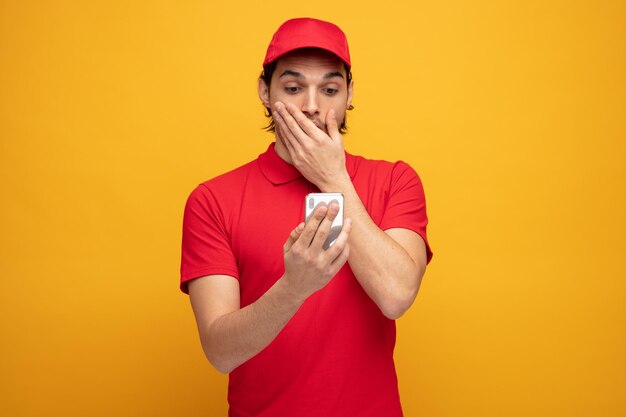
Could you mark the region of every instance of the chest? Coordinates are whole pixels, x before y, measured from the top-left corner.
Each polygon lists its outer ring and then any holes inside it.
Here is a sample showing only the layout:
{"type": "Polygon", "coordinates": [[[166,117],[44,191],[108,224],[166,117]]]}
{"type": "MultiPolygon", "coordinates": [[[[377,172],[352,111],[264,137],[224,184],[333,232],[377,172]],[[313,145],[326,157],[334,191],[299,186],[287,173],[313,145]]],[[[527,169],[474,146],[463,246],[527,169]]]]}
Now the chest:
{"type": "MultiPolygon", "coordinates": [[[[314,186],[302,178],[287,184],[275,185],[265,181],[249,181],[237,199],[237,205],[230,214],[229,229],[233,253],[237,262],[242,307],[255,301],[269,289],[284,273],[283,247],[293,229],[304,220],[306,194],[319,191],[314,186]]],[[[380,224],[387,198],[387,190],[383,187],[372,187],[373,181],[364,181],[355,177],[354,185],[359,196],[369,215],[376,224],[380,224]]]]}
{"type": "Polygon", "coordinates": [[[250,189],[240,195],[240,206],[232,219],[230,228],[232,249],[236,259],[240,277],[241,305],[246,305],[256,300],[270,288],[284,273],[283,252],[283,246],[293,229],[304,220],[304,207],[306,194],[312,191],[312,187],[306,181],[297,181],[293,183],[277,186],[266,183],[250,184],[250,189]]]}

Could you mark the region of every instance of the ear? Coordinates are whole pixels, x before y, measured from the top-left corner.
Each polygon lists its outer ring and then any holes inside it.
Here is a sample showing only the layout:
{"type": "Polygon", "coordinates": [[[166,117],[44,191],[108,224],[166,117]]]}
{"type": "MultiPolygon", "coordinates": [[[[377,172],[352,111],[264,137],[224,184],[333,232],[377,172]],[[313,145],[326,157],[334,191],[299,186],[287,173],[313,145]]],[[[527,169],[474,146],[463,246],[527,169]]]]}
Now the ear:
{"type": "Polygon", "coordinates": [[[352,107],[353,89],[354,84],[354,80],[351,80],[349,85],[348,86],[348,94],[347,98],[346,109],[350,109],[352,107]]]}
{"type": "Polygon", "coordinates": [[[270,108],[269,93],[269,88],[265,82],[261,77],[259,77],[258,82],[258,94],[261,101],[264,107],[269,108],[270,108]]]}

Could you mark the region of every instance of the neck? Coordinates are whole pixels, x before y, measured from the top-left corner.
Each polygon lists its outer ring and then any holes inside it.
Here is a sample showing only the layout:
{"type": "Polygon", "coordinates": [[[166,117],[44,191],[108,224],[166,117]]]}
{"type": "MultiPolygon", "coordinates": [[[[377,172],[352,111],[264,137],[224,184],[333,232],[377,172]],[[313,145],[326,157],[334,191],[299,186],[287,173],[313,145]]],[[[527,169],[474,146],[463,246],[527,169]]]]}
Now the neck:
{"type": "Polygon", "coordinates": [[[278,135],[279,134],[275,134],[276,139],[274,148],[279,157],[289,164],[293,165],[291,157],[283,141],[278,135]]]}

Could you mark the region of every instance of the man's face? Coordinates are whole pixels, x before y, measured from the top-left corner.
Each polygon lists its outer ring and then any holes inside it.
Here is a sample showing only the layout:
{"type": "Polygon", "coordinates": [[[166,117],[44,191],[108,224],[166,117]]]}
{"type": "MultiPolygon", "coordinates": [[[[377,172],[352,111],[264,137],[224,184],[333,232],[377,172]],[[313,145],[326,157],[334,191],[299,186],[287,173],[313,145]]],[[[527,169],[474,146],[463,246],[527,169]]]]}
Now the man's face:
{"type": "Polygon", "coordinates": [[[264,105],[274,111],[275,102],[279,101],[285,104],[293,104],[321,129],[328,133],[326,127],[326,115],[333,108],[337,117],[337,124],[341,125],[352,99],[352,83],[347,85],[347,75],[343,63],[334,54],[321,50],[306,49],[308,50],[298,50],[285,55],[278,60],[269,88],[260,80],[259,93],[264,105]]]}

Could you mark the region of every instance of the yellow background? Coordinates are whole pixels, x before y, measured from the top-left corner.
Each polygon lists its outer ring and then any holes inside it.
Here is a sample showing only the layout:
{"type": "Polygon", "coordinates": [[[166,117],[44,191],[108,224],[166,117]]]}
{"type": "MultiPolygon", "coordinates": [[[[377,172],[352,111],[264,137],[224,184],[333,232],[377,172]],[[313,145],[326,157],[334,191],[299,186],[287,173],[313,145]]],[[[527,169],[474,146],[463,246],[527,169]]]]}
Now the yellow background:
{"type": "Polygon", "coordinates": [[[197,183],[251,160],[264,150],[272,137],[259,129],[265,122],[255,89],[264,51],[275,28],[287,18],[307,15],[334,21],[348,34],[354,64],[355,96],[346,143],[351,152],[377,158],[406,160],[416,168],[425,184],[430,220],[429,235],[435,254],[415,305],[398,323],[397,365],[403,405],[407,416],[626,416],[625,318],[626,150],[626,4],[622,1],[504,1],[303,2],[95,1],[0,1],[0,275],[0,416],[225,416],[227,378],[214,371],[203,357],[187,297],[177,290],[184,199],[197,183]]]}

